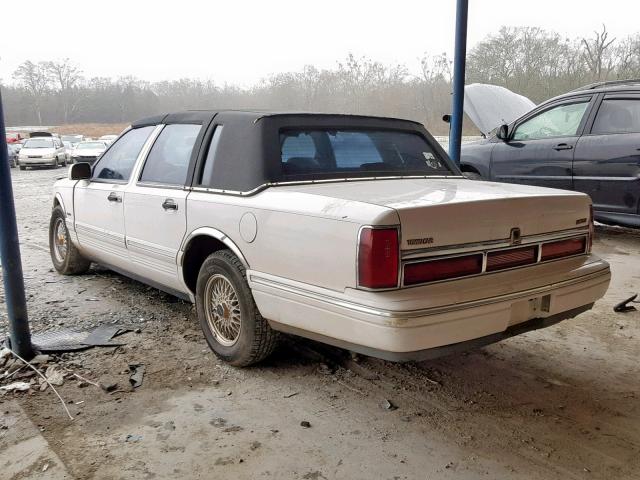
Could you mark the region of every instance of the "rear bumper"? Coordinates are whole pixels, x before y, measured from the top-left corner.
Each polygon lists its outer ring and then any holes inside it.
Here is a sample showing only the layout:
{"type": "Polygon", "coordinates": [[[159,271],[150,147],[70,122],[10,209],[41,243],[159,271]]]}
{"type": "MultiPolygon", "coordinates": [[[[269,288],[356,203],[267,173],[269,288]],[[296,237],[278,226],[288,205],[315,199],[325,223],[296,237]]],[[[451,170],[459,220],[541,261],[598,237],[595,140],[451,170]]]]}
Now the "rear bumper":
{"type": "MultiPolygon", "coordinates": [[[[247,272],[258,309],[274,329],[307,337],[369,355],[396,361],[426,359],[475,346],[488,344],[527,331],[548,326],[590,309],[594,302],[606,293],[610,279],[609,265],[605,262],[590,256],[590,261],[564,274],[564,278],[523,289],[514,289],[518,282],[513,282],[511,290],[495,295],[480,297],[477,290],[471,292],[476,298],[460,299],[460,291],[464,292],[464,282],[458,281],[439,286],[430,292],[428,286],[378,294],[384,298],[378,302],[368,301],[376,298],[376,294],[369,292],[356,298],[351,294],[339,295],[308,286],[303,286],[252,271],[247,272]],[[463,300],[433,305],[432,301],[445,287],[453,292],[449,297],[463,300]]],[[[526,269],[527,283],[537,270],[541,277],[547,267],[526,269]]],[[[504,278],[485,279],[484,283],[508,281],[510,276],[496,274],[504,278]]],[[[496,291],[495,286],[487,285],[486,292],[496,291]]]]}

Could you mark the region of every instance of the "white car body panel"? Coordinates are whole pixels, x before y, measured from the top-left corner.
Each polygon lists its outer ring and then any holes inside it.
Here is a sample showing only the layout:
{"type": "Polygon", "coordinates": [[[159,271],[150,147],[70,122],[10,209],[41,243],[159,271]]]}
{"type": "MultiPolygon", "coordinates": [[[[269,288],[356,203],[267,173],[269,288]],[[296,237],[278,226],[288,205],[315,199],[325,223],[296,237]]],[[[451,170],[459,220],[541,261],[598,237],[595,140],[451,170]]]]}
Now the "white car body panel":
{"type": "Polygon", "coordinates": [[[247,279],[259,310],[272,327],[394,360],[421,351],[499,334],[509,327],[534,319],[547,319],[576,314],[604,295],[610,279],[609,265],[591,254],[464,278],[384,291],[370,291],[357,287],[358,234],[364,225],[401,227],[401,262],[438,255],[509,247],[511,228],[520,227],[524,244],[588,233],[589,197],[578,193],[518,185],[477,182],[461,178],[388,179],[275,185],[250,195],[231,195],[201,189],[138,184],[143,163],[162,126],[157,126],[142,148],[128,183],[61,180],[55,185],[55,199],[64,208],[71,239],[86,257],[165,290],[193,299],[195,294],[184,279],[183,262],[191,241],[200,235],[214,237],[232,250],[247,267],[247,279]],[[407,242],[411,238],[432,237],[427,249],[407,242]],[[178,209],[162,208],[166,199],[173,199],[178,209]],[[113,193],[121,197],[121,202],[106,199],[113,193]]]}

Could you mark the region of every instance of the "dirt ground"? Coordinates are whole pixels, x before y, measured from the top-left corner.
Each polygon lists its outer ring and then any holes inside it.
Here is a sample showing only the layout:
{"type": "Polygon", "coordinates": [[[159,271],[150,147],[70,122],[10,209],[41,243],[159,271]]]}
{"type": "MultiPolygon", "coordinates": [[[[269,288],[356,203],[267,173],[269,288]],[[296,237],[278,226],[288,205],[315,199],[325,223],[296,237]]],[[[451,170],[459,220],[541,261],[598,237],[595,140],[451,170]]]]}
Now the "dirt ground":
{"type": "MultiPolygon", "coordinates": [[[[594,251],[612,263],[613,279],[608,295],[589,312],[545,330],[533,332],[466,354],[416,364],[397,364],[364,357],[351,358],[345,351],[289,337],[275,355],[255,368],[237,369],[225,366],[210,353],[201,334],[191,305],[144,285],[97,267],[85,276],[61,277],[52,270],[46,243],[52,182],[66,172],[62,170],[12,170],[32,330],[39,331],[64,327],[86,328],[104,324],[132,325],[136,330],[117,338],[127,343],[121,348],[97,348],[53,359],[68,375],[59,390],[75,420],[70,421],[51,389],[0,395],[0,478],[154,479],[169,478],[194,479],[478,479],[640,479],[640,312],[613,313],[612,305],[640,290],[640,232],[600,226],[594,251]],[[128,364],[145,364],[146,372],[142,386],[132,390],[128,382],[128,364]],[[74,372],[93,382],[118,383],[111,393],[71,378],[74,372]]],[[[0,338],[6,329],[4,302],[0,307],[0,338]]]]}

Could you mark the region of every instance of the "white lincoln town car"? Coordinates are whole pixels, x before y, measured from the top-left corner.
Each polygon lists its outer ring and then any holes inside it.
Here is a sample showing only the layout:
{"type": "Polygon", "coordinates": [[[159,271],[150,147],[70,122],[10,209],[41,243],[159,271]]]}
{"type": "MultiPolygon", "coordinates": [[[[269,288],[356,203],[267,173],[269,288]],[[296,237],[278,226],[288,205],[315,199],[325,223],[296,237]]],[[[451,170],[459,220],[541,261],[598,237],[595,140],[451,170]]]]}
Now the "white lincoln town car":
{"type": "Polygon", "coordinates": [[[195,303],[206,341],[218,356],[232,365],[245,366],[262,360],[275,348],[280,332],[299,335],[368,355],[395,361],[421,360],[486,344],[570,318],[588,310],[606,292],[610,279],[609,265],[591,253],[593,227],[590,197],[581,193],[518,185],[467,180],[422,125],[406,120],[348,115],[222,111],[193,111],[142,119],[123,132],[93,166],[83,162],[71,166],[68,178],[56,182],[50,226],[50,247],[53,264],[61,274],[81,274],[94,262],[195,303]]]}

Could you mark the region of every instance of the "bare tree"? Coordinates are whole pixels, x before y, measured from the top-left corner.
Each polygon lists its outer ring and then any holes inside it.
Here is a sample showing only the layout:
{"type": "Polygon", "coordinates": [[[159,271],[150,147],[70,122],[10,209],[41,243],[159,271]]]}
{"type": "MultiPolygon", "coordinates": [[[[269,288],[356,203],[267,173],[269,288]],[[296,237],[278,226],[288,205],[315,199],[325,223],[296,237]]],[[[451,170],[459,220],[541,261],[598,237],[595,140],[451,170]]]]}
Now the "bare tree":
{"type": "Polygon", "coordinates": [[[45,94],[49,91],[51,83],[51,79],[46,62],[40,62],[36,64],[28,60],[19,66],[13,74],[13,78],[21,84],[33,101],[33,106],[39,125],[42,125],[42,104],[45,94]]]}
{"type": "Polygon", "coordinates": [[[594,31],[595,36],[590,39],[582,38],[582,43],[585,50],[584,56],[588,67],[592,75],[592,79],[598,81],[603,80],[603,73],[605,78],[609,72],[612,66],[612,58],[609,49],[615,41],[615,38],[608,40],[609,35],[604,24],[601,32],[594,31]]]}
{"type": "Polygon", "coordinates": [[[82,73],[80,69],[73,65],[68,58],[62,60],[46,62],[46,67],[52,79],[55,83],[62,103],[64,124],[68,122],[70,114],[76,111],[81,99],[77,96],[74,98],[74,92],[77,88],[79,82],[82,78],[82,73]]]}

